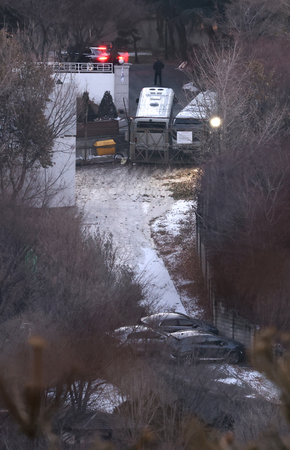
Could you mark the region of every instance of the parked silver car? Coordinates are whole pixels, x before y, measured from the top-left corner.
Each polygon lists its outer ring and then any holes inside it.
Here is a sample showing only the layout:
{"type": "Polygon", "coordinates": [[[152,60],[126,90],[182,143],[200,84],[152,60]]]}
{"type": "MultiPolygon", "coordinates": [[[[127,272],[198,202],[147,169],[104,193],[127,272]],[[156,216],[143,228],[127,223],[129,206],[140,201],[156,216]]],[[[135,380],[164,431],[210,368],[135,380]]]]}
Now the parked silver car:
{"type": "Polygon", "coordinates": [[[159,331],[164,331],[170,333],[182,330],[191,329],[201,329],[215,334],[219,333],[217,328],[212,324],[198,319],[192,318],[184,314],[180,313],[174,313],[165,312],[161,313],[155,314],[145,317],[142,317],[140,323],[159,331]]]}
{"type": "Polygon", "coordinates": [[[118,344],[131,349],[136,353],[140,355],[150,355],[159,354],[163,352],[168,334],[166,333],[156,331],[149,327],[142,325],[133,325],[121,327],[115,330],[110,336],[117,340],[118,344]]]}

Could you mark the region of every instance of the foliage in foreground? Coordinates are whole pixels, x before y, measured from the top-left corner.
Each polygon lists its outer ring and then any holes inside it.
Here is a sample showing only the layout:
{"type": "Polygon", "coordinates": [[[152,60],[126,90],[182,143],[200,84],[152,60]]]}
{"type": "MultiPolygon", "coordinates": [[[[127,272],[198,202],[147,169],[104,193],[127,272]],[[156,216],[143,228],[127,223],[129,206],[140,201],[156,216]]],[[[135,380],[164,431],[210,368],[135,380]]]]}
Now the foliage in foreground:
{"type": "MultiPolygon", "coordinates": [[[[99,234],[89,235],[83,228],[81,217],[73,208],[65,209],[31,209],[1,198],[0,203],[0,299],[1,325],[0,342],[1,350],[0,365],[5,368],[5,376],[11,381],[10,390],[18,393],[21,386],[29,384],[29,373],[24,370],[30,360],[30,354],[26,344],[28,337],[32,335],[41,335],[49,347],[43,367],[45,386],[56,390],[54,396],[56,404],[52,405],[53,413],[59,401],[58,388],[65,381],[67,385],[75,382],[76,391],[74,404],[78,405],[77,410],[86,410],[87,400],[80,402],[78,396],[84,385],[89,390],[93,381],[104,376],[104,372],[110,352],[110,344],[106,333],[124,324],[135,323],[145,311],[140,304],[144,297],[143,286],[132,270],[123,263],[112,243],[111,237],[99,234]],[[79,375],[85,371],[85,378],[79,375]]],[[[33,428],[33,421],[37,416],[33,405],[27,406],[34,419],[28,418],[23,411],[19,413],[14,409],[17,419],[25,429],[27,435],[47,434],[45,430],[27,432],[28,427],[33,428]]],[[[25,391],[24,404],[36,401],[36,408],[41,408],[35,392],[28,387],[25,391]]],[[[69,396],[72,397],[74,391],[70,390],[69,396]]],[[[44,392],[41,386],[41,397],[44,392]]]]}
{"type": "MultiPolygon", "coordinates": [[[[99,234],[91,235],[83,229],[81,218],[74,209],[30,209],[1,198],[0,203],[0,280],[1,284],[0,301],[1,322],[7,324],[10,319],[17,319],[30,323],[32,317],[44,315],[51,318],[53,326],[59,325],[63,331],[67,328],[73,330],[76,335],[84,325],[79,322],[82,317],[86,317],[86,334],[93,330],[103,330],[105,317],[107,330],[110,323],[113,329],[125,322],[133,320],[140,314],[139,304],[143,297],[141,285],[130,268],[120,260],[117,249],[113,245],[111,237],[99,234]]],[[[31,334],[39,331],[31,329],[31,334]]]]}
{"type": "MultiPolygon", "coordinates": [[[[156,403],[154,417],[149,428],[143,429],[141,436],[134,444],[123,443],[121,447],[113,445],[113,441],[103,441],[98,437],[85,441],[81,440],[68,447],[64,447],[60,439],[52,430],[52,417],[62,406],[65,392],[70,390],[70,374],[67,375],[66,384],[59,384],[54,396],[50,398],[43,396],[46,390],[45,373],[43,369],[47,344],[42,338],[34,337],[29,340],[33,352],[31,378],[27,384],[17,391],[15,387],[11,389],[11,381],[0,377],[0,388],[2,400],[9,411],[11,417],[18,425],[23,435],[32,440],[33,448],[39,449],[84,448],[99,450],[120,448],[128,450],[138,449],[207,450],[239,450],[290,449],[290,439],[288,435],[283,436],[273,428],[264,433],[253,443],[242,445],[237,442],[232,432],[221,433],[206,425],[195,414],[189,417],[173,415],[169,406],[164,407],[160,401],[156,403]],[[166,440],[169,431],[165,427],[171,422],[171,435],[175,439],[166,440]]],[[[280,389],[282,402],[287,422],[290,424],[290,381],[289,377],[290,361],[289,354],[277,360],[273,352],[273,341],[275,337],[275,330],[269,329],[262,332],[256,338],[251,353],[253,363],[256,368],[267,375],[280,389]]],[[[142,403],[141,419],[146,413],[146,403],[142,403]]],[[[289,335],[282,339],[283,344],[288,345],[290,341],[289,335]]],[[[123,417],[127,417],[124,402],[123,417]]],[[[153,396],[153,403],[158,399],[153,396]]],[[[27,448],[32,448],[27,441],[27,448]]],[[[23,437],[22,444],[26,441],[23,437]]],[[[138,406],[136,402],[134,409],[138,406]]]]}

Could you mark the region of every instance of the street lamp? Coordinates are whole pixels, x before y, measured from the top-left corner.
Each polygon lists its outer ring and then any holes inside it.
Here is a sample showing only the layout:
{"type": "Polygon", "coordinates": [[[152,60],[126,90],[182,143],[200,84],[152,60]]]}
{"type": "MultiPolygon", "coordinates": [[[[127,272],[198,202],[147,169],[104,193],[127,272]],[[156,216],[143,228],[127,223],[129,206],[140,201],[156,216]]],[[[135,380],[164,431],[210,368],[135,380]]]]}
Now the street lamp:
{"type": "Polygon", "coordinates": [[[220,117],[216,116],[215,116],[210,119],[210,124],[213,129],[214,129],[214,136],[216,137],[217,141],[217,149],[219,156],[221,153],[221,126],[222,122],[220,117]]]}
{"type": "Polygon", "coordinates": [[[214,128],[219,128],[221,125],[221,121],[220,117],[216,116],[214,118],[213,116],[210,120],[210,125],[214,128]]]}

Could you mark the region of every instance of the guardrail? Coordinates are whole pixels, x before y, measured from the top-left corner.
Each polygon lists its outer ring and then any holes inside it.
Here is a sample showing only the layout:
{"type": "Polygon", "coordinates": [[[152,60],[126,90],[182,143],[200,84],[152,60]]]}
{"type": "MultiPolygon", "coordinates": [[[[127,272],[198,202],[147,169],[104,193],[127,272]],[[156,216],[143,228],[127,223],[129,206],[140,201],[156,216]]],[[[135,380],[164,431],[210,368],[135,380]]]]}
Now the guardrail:
{"type": "Polygon", "coordinates": [[[59,73],[59,72],[74,73],[114,73],[114,68],[112,63],[91,63],[71,62],[52,62],[53,71],[59,73]]]}

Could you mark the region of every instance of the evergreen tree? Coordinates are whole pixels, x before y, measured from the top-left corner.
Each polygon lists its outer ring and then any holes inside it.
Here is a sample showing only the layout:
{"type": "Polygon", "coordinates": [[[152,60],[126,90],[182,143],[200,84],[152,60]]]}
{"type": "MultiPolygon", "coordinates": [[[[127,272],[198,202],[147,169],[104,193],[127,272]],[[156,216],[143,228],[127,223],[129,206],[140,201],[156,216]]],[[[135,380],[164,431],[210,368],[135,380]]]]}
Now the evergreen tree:
{"type": "Polygon", "coordinates": [[[101,101],[97,115],[98,120],[99,119],[113,119],[118,117],[117,111],[115,106],[111,95],[109,91],[105,91],[104,95],[101,101]]]}

